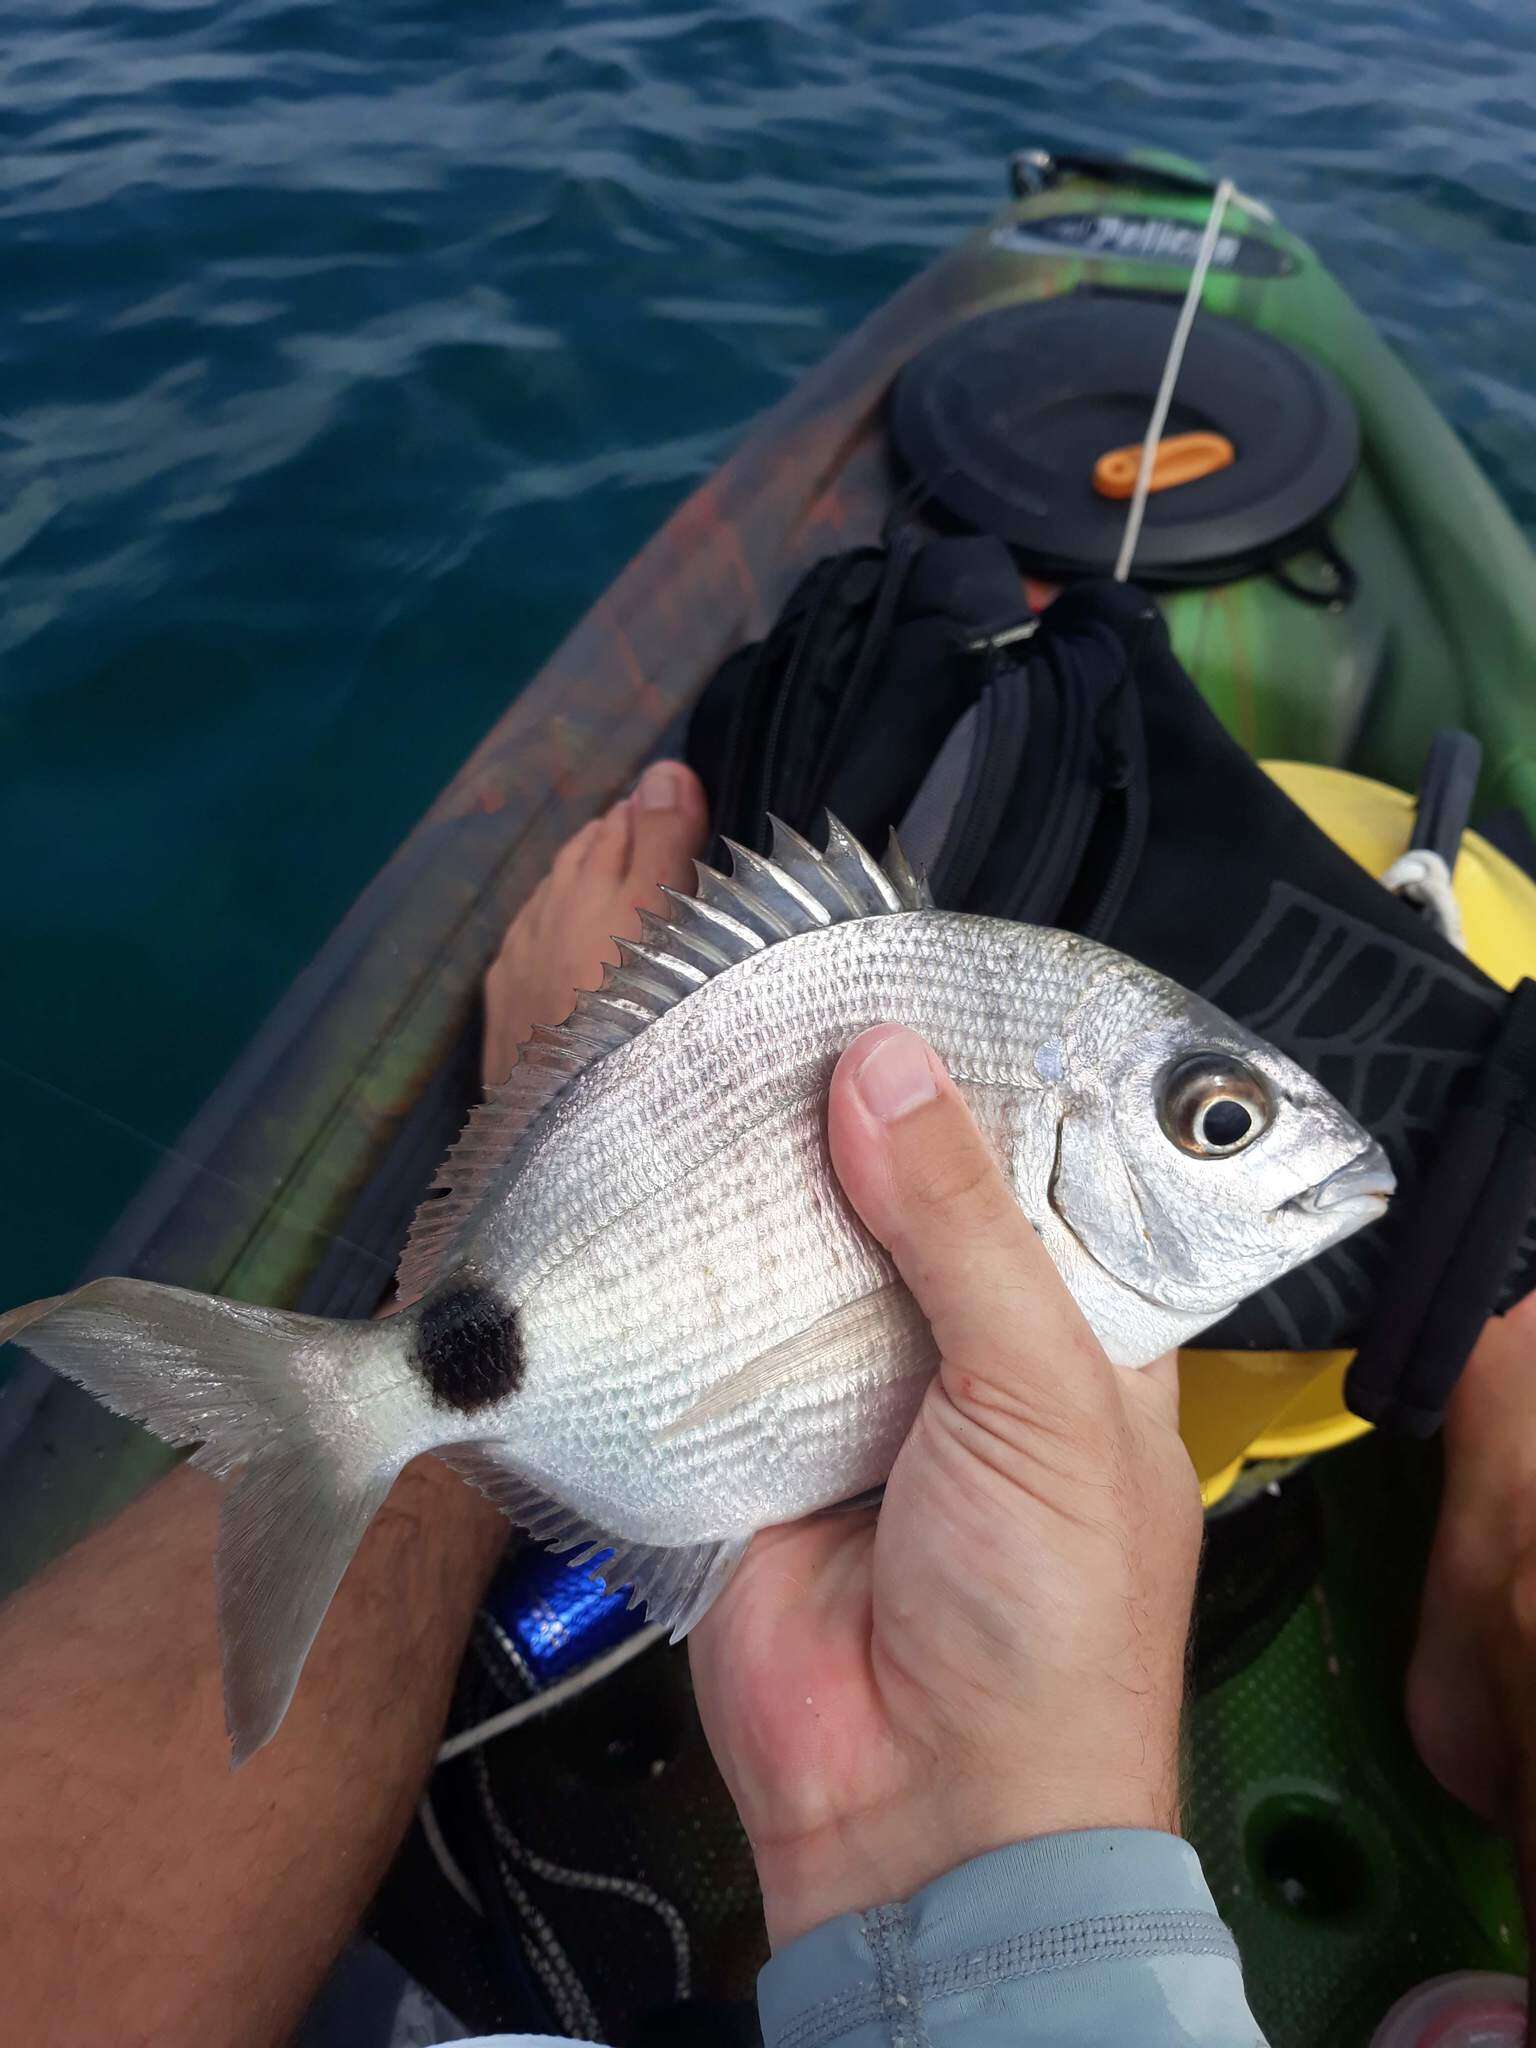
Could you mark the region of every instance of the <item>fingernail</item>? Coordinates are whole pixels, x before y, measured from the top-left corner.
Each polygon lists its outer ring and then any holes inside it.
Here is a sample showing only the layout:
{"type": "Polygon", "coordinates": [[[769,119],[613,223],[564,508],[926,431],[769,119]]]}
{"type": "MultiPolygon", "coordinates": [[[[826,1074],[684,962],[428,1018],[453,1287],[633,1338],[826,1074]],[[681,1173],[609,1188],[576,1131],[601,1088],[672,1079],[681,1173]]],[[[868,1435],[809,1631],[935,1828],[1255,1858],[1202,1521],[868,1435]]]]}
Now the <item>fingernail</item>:
{"type": "Polygon", "coordinates": [[[935,1098],[938,1088],[926,1046],[915,1033],[902,1029],[880,1040],[861,1062],[854,1079],[859,1093],[870,1113],[881,1122],[894,1122],[935,1098]]]}
{"type": "Polygon", "coordinates": [[[683,788],[682,771],[676,764],[668,762],[655,762],[645,770],[637,786],[637,800],[640,809],[650,811],[675,810],[681,807],[683,788]]]}

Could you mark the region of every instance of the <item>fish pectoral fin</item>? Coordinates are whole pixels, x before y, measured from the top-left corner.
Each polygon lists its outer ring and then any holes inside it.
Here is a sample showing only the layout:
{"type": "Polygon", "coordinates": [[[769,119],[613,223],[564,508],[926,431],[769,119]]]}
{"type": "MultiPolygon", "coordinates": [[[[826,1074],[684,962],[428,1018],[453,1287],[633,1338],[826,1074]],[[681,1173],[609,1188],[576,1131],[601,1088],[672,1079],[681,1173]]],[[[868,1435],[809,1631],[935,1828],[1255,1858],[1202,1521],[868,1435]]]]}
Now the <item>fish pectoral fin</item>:
{"type": "Polygon", "coordinates": [[[632,1588],[631,1607],[643,1602],[649,1621],[669,1629],[671,1642],[680,1642],[710,1607],[739,1564],[751,1537],[733,1538],[687,1546],[650,1545],[612,1536],[511,1468],[498,1443],[466,1442],[439,1448],[435,1453],[541,1544],[555,1554],[578,1553],[565,1559],[569,1568],[582,1571],[609,1592],[632,1588]]]}
{"type": "Polygon", "coordinates": [[[857,1494],[815,1511],[818,1516],[835,1516],[860,1513],[882,1506],[887,1484],[882,1482],[857,1494]]]}
{"type": "Polygon", "coordinates": [[[933,1371],[939,1359],[929,1325],[909,1291],[898,1281],[893,1281],[831,1312],[721,1379],[680,1415],[653,1435],[657,1446],[782,1388],[866,1373],[876,1385],[933,1371]]]}

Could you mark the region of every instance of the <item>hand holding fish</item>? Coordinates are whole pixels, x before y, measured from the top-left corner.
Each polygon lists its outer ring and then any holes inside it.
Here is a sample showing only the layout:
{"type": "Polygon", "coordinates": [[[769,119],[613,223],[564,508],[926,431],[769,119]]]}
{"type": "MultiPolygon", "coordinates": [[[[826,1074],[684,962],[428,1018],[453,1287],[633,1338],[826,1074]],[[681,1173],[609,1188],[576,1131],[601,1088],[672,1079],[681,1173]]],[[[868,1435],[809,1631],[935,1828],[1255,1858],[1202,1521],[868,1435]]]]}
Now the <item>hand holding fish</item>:
{"type": "Polygon", "coordinates": [[[755,1848],[770,1935],[776,1947],[838,1913],[900,1896],[973,1855],[1031,1835],[1099,1825],[1176,1829],[1184,1658],[1201,1530],[1199,1490],[1178,1434],[1171,1361],[1135,1373],[1112,1367],[1003,1180],[991,1151],[935,1055],[913,1033],[881,1026],[857,1039],[838,1064],[828,1112],[832,1155],[844,1189],[932,1324],[942,1364],[891,1473],[881,1515],[825,1519],[767,1530],[692,1639],[696,1686],[708,1734],[755,1848]]]}
{"type": "Polygon", "coordinates": [[[894,846],[883,867],[834,825],[824,852],[778,827],[775,861],[749,854],[644,920],[617,973],[506,1066],[508,1032],[561,1004],[539,964],[563,933],[585,982],[607,931],[704,834],[703,800],[662,763],[677,809],[628,798],[568,848],[489,985],[488,1095],[419,1216],[401,1274],[402,1314],[343,1323],[111,1277],[0,1316],[0,1330],[181,1444],[225,1485],[179,1471],[6,1609],[0,1699],[15,1881],[8,1919],[28,1934],[6,1986],[9,2015],[79,2036],[114,2039],[126,2010],[155,2032],[263,2044],[291,2031],[393,1849],[441,1720],[444,1688],[505,1527],[427,1448],[556,1547],[613,1553],[602,1568],[680,1632],[704,1618],[697,1668],[709,1726],[757,1847],[775,1940],[851,1905],[894,1896],[999,1841],[1099,1822],[1174,1824],[1182,1643],[1197,1541],[1196,1504],[1159,1355],[1271,1278],[1380,1212],[1387,1184],[1377,1148],[1312,1079],[1193,996],[1073,935],[936,911],[894,846]],[[347,1577],[284,1741],[266,1752],[343,1570],[347,1577]],[[883,1482],[900,1452],[884,1512],[788,1523],[883,1482]],[[250,1769],[230,1774],[218,1730],[215,1576],[228,1726],[250,1769]],[[39,1913],[38,1872],[66,1872],[70,1911],[39,1913]],[[250,1955],[264,1957],[261,2001],[249,1997],[250,1955]]]}
{"type": "Polygon", "coordinates": [[[399,1315],[362,1325],[111,1276],[0,1315],[0,1344],[15,1339],[224,1478],[218,1575],[227,1716],[237,1764],[274,1735],[346,1566],[398,1475],[418,1453],[433,1450],[538,1539],[635,1594],[678,1641],[710,1610],[759,1532],[883,1484],[938,1364],[933,1333],[886,1248],[836,1185],[823,1108],[835,1062],[858,1034],[892,1019],[920,1028],[954,1073],[1019,1211],[1009,1230],[1055,1264],[1104,1363],[1143,1368],[1262,1286],[1380,1215],[1393,1182],[1381,1149],[1312,1076],[1193,994],[1079,934],[937,909],[893,840],[882,865],[832,819],[823,850],[779,823],[773,859],[736,847],[730,877],[701,866],[696,897],[675,896],[559,1028],[533,1032],[510,1077],[477,1107],[413,1225],[397,1275],[399,1315]]]}

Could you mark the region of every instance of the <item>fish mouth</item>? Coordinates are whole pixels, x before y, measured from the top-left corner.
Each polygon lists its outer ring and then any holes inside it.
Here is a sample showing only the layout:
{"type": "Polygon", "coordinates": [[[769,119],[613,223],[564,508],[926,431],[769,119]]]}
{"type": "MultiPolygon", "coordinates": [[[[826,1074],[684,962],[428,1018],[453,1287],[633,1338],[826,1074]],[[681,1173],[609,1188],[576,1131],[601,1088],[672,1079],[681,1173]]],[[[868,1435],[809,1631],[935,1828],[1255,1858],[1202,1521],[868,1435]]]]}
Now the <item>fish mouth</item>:
{"type": "Polygon", "coordinates": [[[1373,1141],[1360,1153],[1312,1187],[1294,1197],[1283,1206],[1309,1216],[1318,1216],[1337,1226],[1363,1223],[1382,1214],[1396,1187],[1396,1179],[1382,1146],[1373,1141]]]}

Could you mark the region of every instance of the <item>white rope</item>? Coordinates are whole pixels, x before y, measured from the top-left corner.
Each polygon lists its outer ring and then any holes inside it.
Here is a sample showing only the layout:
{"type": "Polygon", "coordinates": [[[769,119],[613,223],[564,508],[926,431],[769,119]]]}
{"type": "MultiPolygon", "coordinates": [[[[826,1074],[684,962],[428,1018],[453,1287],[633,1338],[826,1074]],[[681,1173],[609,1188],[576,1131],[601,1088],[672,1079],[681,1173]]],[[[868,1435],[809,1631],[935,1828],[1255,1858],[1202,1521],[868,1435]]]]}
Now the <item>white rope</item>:
{"type": "Polygon", "coordinates": [[[588,1664],[543,1691],[496,1714],[443,1742],[437,1753],[434,1764],[441,1765],[561,1705],[600,1682],[659,1640],[666,1633],[662,1625],[649,1625],[640,1630],[588,1664]]]}
{"type": "Polygon", "coordinates": [[[656,1914],[666,1929],[674,1954],[674,2001],[681,2003],[692,1994],[692,1951],[686,1923],[676,1907],[656,1890],[636,1880],[601,1871],[583,1870],[560,1864],[536,1852],[516,1836],[496,1802],[487,1763],[483,1756],[477,1756],[474,1765],[483,1811],[497,1843],[511,1859],[550,1884],[621,1897],[656,1914]]]}
{"type": "Polygon", "coordinates": [[[1451,869],[1442,856],[1429,849],[1410,849],[1397,858],[1381,877],[1382,885],[1424,912],[1443,936],[1460,951],[1466,951],[1461,914],[1453,891],[1451,869]]]}
{"type": "Polygon", "coordinates": [[[481,1808],[495,1842],[495,1860],[505,1893],[522,1920],[527,1960],[550,1994],[563,2036],[595,2043],[600,2030],[598,2017],[580,1977],[552,1925],[521,1884],[512,1867],[513,1860],[523,1860],[521,1846],[497,1806],[483,1754],[475,1758],[473,1766],[481,1808]]]}
{"type": "Polygon", "coordinates": [[[464,1902],[478,1915],[483,1917],[484,1909],[479,1897],[449,1848],[439,1823],[429,1791],[423,1797],[417,1810],[426,1840],[443,1877],[464,1902]]]}
{"type": "Polygon", "coordinates": [[[1189,337],[1228,202],[1235,192],[1232,180],[1224,177],[1217,186],[1186,294],[1172,338],[1143,447],[1114,576],[1117,581],[1126,582],[1140,536],[1154,465],[1189,337]]]}

